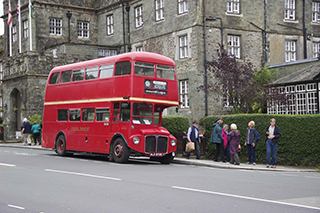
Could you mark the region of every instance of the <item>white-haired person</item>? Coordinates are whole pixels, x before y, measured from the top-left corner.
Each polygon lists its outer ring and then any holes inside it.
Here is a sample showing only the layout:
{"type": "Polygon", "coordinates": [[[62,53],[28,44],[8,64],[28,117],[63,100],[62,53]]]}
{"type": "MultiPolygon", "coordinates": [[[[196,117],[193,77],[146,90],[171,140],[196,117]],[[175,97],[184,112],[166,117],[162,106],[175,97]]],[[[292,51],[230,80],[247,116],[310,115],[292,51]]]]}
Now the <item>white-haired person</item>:
{"type": "Polygon", "coordinates": [[[231,164],[240,165],[240,160],[238,154],[238,150],[240,139],[240,132],[237,128],[237,125],[233,123],[230,126],[231,131],[228,133],[228,137],[227,138],[229,142],[230,158],[230,162],[231,164]]]}
{"type": "Polygon", "coordinates": [[[254,127],[255,126],[255,122],[254,121],[250,121],[248,124],[247,133],[246,137],[245,144],[247,147],[248,156],[248,160],[247,164],[249,164],[253,163],[253,165],[256,165],[256,156],[255,147],[257,142],[258,136],[257,132],[254,127]]]}
{"type": "Polygon", "coordinates": [[[23,137],[24,145],[31,145],[31,140],[30,138],[32,125],[29,122],[27,118],[24,118],[23,120],[23,124],[21,126],[23,137]]]}

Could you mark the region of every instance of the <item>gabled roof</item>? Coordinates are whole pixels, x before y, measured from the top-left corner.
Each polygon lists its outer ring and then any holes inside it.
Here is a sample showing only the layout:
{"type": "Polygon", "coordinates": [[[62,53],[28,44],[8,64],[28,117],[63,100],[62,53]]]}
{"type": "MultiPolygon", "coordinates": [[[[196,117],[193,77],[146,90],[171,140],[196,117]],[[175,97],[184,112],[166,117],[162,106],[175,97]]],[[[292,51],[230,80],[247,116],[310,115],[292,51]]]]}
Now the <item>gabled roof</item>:
{"type": "Polygon", "coordinates": [[[320,83],[320,61],[317,62],[298,71],[281,78],[273,82],[272,84],[276,85],[283,84],[288,84],[293,83],[293,84],[305,82],[310,82],[319,81],[320,83]]]}

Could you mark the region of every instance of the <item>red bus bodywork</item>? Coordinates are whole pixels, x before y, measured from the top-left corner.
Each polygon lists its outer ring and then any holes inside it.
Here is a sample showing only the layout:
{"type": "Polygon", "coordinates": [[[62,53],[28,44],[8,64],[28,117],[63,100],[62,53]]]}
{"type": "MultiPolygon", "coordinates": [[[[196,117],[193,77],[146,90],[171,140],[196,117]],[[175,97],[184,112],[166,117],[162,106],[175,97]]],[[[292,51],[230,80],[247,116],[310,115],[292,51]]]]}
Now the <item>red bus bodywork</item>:
{"type": "MultiPolygon", "coordinates": [[[[161,127],[162,118],[161,113],[165,108],[179,105],[178,94],[178,86],[174,61],[167,57],[154,53],[140,52],[133,52],[56,67],[49,73],[45,95],[42,140],[42,147],[55,149],[59,151],[70,152],[84,152],[108,154],[116,158],[120,153],[121,157],[128,149],[131,155],[147,155],[153,157],[161,157],[158,159],[172,158],[177,148],[177,141],[165,128],[161,127]],[[172,67],[174,74],[170,79],[160,77],[160,67],[172,67]],[[102,68],[106,65],[113,65],[111,76],[102,79],[102,68]],[[86,68],[98,67],[98,75],[87,81],[87,76],[92,77],[86,68]],[[62,83],[62,77],[67,72],[71,73],[70,81],[62,83]],[[75,81],[77,74],[85,70],[83,79],[75,81]],[[134,73],[136,66],[140,66],[143,74],[134,73]],[[126,144],[117,146],[113,143],[120,140],[126,144]],[[115,72],[130,72],[131,73],[115,76],[115,72]],[[53,83],[51,78],[58,75],[57,82],[53,83]],[[130,71],[120,66],[130,65],[130,71]],[[67,112],[67,119],[60,114],[67,112]],[[152,67],[154,65],[154,73],[152,76],[152,67]],[[94,112],[87,115],[87,111],[94,112]],[[58,142],[63,139],[62,144],[58,142]],[[77,118],[79,113],[81,117],[77,118]]],[[[114,159],[119,162],[124,162],[128,159],[114,159]]]]}

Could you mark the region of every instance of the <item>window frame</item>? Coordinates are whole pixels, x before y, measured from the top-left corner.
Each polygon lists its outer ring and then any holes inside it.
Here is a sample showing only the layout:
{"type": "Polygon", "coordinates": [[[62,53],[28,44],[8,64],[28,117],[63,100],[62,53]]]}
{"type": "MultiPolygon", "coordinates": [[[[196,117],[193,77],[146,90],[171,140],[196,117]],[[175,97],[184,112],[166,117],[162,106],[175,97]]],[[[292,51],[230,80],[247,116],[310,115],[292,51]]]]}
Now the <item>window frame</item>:
{"type": "Polygon", "coordinates": [[[320,23],[320,2],[313,1],[312,4],[312,22],[315,23],[320,23]]]}
{"type": "Polygon", "coordinates": [[[89,24],[91,23],[84,21],[78,21],[77,24],[77,32],[78,38],[89,38],[90,30],[90,26],[89,24]],[[85,26],[86,24],[87,28],[85,30],[85,26]],[[85,35],[86,33],[86,37],[85,35]]]}
{"type": "Polygon", "coordinates": [[[107,15],[106,18],[106,19],[107,35],[110,36],[108,35],[113,35],[114,33],[114,18],[112,13],[111,15],[107,15]]]}
{"type": "Polygon", "coordinates": [[[240,14],[240,0],[227,0],[227,13],[236,14],[240,14]]]}
{"type": "Polygon", "coordinates": [[[29,36],[29,20],[24,20],[23,23],[23,38],[28,38],[29,36]]]}
{"type": "Polygon", "coordinates": [[[178,13],[179,15],[182,14],[188,13],[188,0],[178,0],[178,13]]]}
{"type": "Polygon", "coordinates": [[[297,41],[295,40],[286,40],[285,43],[285,62],[287,62],[296,61],[297,59],[297,41]]]}
{"type": "Polygon", "coordinates": [[[143,26],[143,5],[140,5],[134,8],[135,22],[135,28],[139,28],[143,26]]]}
{"type": "Polygon", "coordinates": [[[227,40],[228,54],[231,55],[235,56],[235,58],[240,59],[241,57],[241,36],[237,35],[229,35],[231,34],[227,35],[227,40]]]}
{"type": "Polygon", "coordinates": [[[315,41],[311,44],[313,45],[312,50],[313,48],[313,58],[316,58],[320,56],[320,42],[315,42],[315,41]]]}
{"type": "Polygon", "coordinates": [[[189,95],[188,97],[189,91],[189,80],[187,79],[183,79],[185,80],[180,80],[179,83],[179,99],[181,103],[180,108],[183,109],[189,108],[189,95]]]}
{"type": "Polygon", "coordinates": [[[13,27],[12,25],[12,42],[16,42],[17,40],[17,28],[15,24],[13,27]]]}
{"type": "Polygon", "coordinates": [[[164,0],[155,0],[155,18],[156,22],[163,20],[164,20],[164,0]]]}
{"type": "Polygon", "coordinates": [[[179,57],[180,59],[189,58],[189,54],[188,53],[189,49],[188,44],[189,43],[188,39],[188,35],[187,34],[179,36],[178,40],[179,42],[179,57]]]}
{"type": "Polygon", "coordinates": [[[284,19],[290,21],[295,21],[296,19],[296,14],[295,16],[296,10],[296,1],[294,0],[285,0],[284,11],[284,19]]]}
{"type": "Polygon", "coordinates": [[[63,31],[62,26],[63,26],[62,23],[62,19],[54,18],[49,18],[49,34],[55,36],[62,36],[62,29],[63,31]]]}

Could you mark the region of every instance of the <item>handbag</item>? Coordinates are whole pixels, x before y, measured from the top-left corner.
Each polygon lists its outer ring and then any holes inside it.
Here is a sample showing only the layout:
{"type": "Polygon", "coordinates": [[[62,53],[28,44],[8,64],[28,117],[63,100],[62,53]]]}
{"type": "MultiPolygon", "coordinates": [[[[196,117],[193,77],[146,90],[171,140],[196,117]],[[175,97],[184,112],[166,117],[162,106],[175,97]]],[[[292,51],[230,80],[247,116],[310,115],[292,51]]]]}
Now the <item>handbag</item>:
{"type": "Polygon", "coordinates": [[[192,142],[188,142],[186,145],[186,152],[190,152],[194,150],[195,150],[195,144],[192,142]]]}
{"type": "Polygon", "coordinates": [[[242,151],[241,150],[241,145],[239,143],[238,148],[238,152],[242,151]]]}

